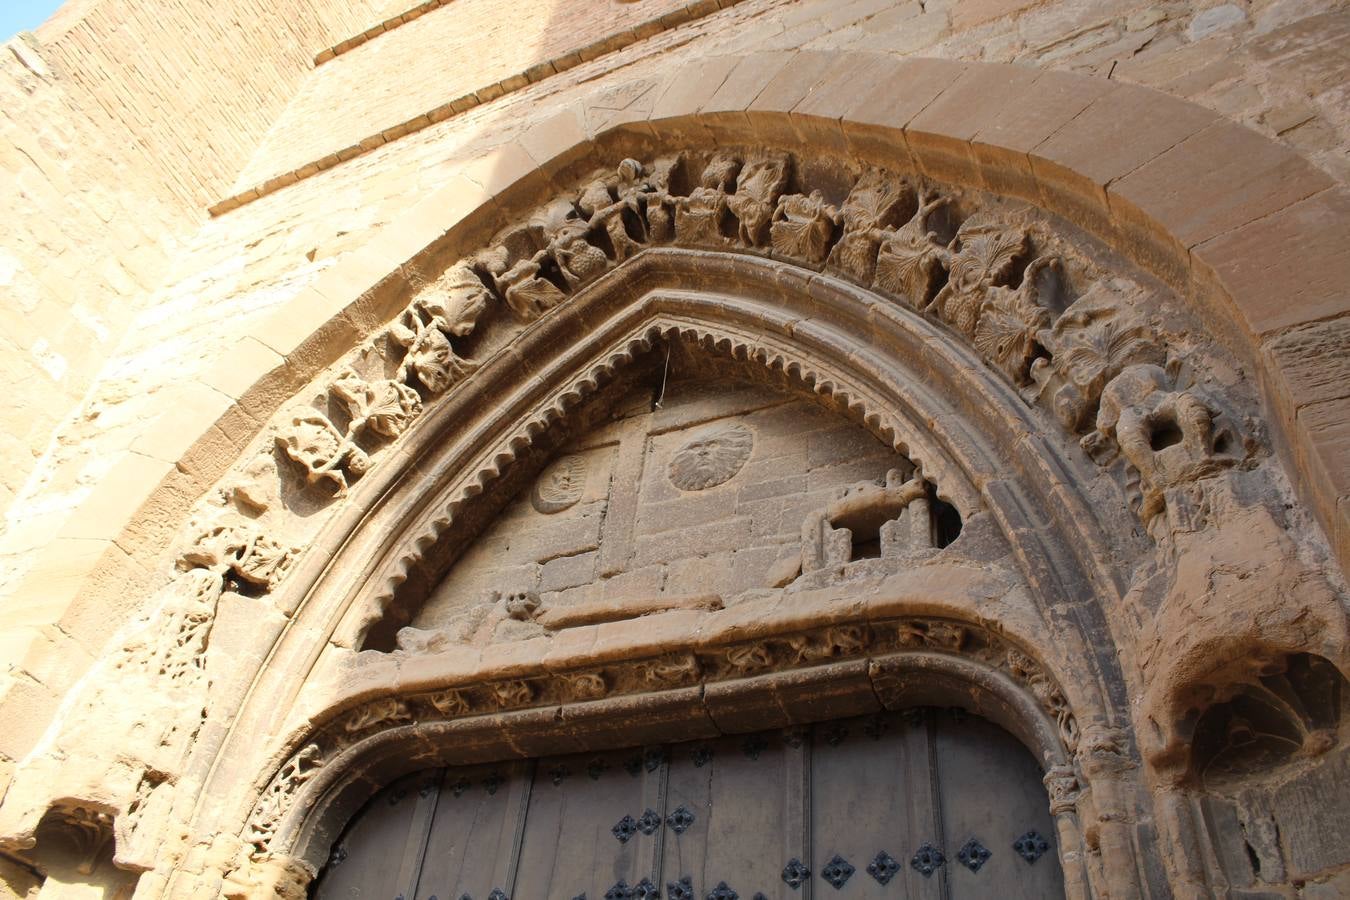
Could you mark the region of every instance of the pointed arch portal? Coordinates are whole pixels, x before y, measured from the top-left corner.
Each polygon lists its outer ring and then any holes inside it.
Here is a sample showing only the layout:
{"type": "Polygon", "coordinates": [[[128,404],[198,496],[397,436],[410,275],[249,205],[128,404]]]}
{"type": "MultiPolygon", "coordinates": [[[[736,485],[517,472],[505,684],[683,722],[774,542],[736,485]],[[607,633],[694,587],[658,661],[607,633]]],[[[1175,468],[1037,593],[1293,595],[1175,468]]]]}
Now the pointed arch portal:
{"type": "MultiPolygon", "coordinates": [[[[1259,354],[1252,304],[1196,223],[1071,165],[1094,141],[1036,152],[1072,115],[1031,146],[913,128],[895,101],[844,99],[848,73],[871,72],[920,89],[910,63],[842,53],[824,81],[746,58],[746,77],[674,76],[645,115],[578,136],[573,112],[526,134],[413,214],[434,223],[393,266],[363,256],[334,274],[369,286],[337,314],[324,298],[321,317],[238,397],[267,424],[184,525],[172,580],[75,697],[0,804],[0,845],[34,856],[72,828],[158,896],[287,897],[359,887],[420,897],[647,897],[640,879],[676,898],[686,874],[701,898],[883,889],[893,862],[911,888],[970,897],[966,876],[1037,877],[1028,894],[1122,897],[1187,896],[1328,878],[1341,851],[1289,797],[1343,792],[1346,615],[1327,568],[1332,554],[1295,497],[1308,473],[1282,468],[1277,448],[1313,440],[1264,424],[1279,403],[1241,374],[1259,354]],[[497,849],[473,856],[493,877],[439,871],[428,847],[463,852],[453,801],[469,783],[497,849]],[[592,840],[542,889],[530,827],[561,827],[566,792],[592,840]],[[681,807],[699,822],[771,795],[784,813],[772,828],[675,833],[681,807]],[[81,711],[150,696],[126,712],[127,736],[111,757],[85,747],[81,711]],[[929,799],[878,806],[875,821],[849,822],[838,798],[913,795],[929,799]],[[745,879],[708,861],[725,850],[770,866],[745,879]],[[751,787],[770,770],[782,781],[767,794],[751,787]],[[981,808],[1004,825],[972,825],[981,808]],[[978,781],[994,800],[961,794],[978,781]]],[[[1126,110],[1133,88],[1112,88],[1093,102],[1126,110]]],[[[1054,119],[1030,94],[1013,105],[1054,119]]]]}

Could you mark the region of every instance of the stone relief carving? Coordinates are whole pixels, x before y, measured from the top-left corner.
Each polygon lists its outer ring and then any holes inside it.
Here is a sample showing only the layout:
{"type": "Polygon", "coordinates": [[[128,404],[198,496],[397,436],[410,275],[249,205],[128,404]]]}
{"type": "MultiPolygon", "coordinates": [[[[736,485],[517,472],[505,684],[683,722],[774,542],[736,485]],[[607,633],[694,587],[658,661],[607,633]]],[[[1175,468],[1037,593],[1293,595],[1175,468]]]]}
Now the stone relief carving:
{"type": "Polygon", "coordinates": [[[903,205],[912,200],[914,193],[908,183],[895,179],[876,169],[868,169],[859,177],[840,210],[843,230],[838,241],[830,251],[828,262],[830,267],[861,283],[871,284],[876,274],[881,243],[893,229],[894,220],[903,205]]]}
{"type": "MultiPolygon", "coordinates": [[[[945,323],[1028,398],[1053,414],[1102,463],[1121,457],[1138,497],[1139,516],[1150,525],[1179,498],[1179,490],[1230,469],[1250,452],[1210,390],[1180,385],[1163,367],[1170,338],[1140,308],[1141,287],[1117,278],[1092,279],[1062,313],[1050,295],[1065,291],[1061,259],[1043,252],[1027,227],[976,213],[958,224],[953,199],[875,169],[862,173],[844,199],[809,184],[793,184],[791,159],[780,155],[748,160],[726,152],[707,160],[696,188],[682,195],[676,173],[700,160],[675,155],[645,165],[630,159],[555,202],[478,254],[460,261],[420,292],[385,333],[392,378],[353,367],[330,382],[328,395],[351,420],[345,427],[316,408],[296,409],[277,428],[276,444],[301,470],[305,484],[326,484],[339,497],[379,458],[379,442],[395,441],[422,413],[425,405],[471,375],[478,365],[455,349],[497,303],[524,322],[539,318],[606,270],[651,244],[669,242],[732,249],[771,249],[783,259],[828,268],[888,295],[888,299],[945,323]]],[[[285,577],[296,551],[259,532],[250,536],[243,518],[200,539],[173,588],[195,612],[168,612],[182,656],[174,671],[190,672],[194,648],[204,641],[224,579],[270,591],[285,577]]],[[[897,511],[877,526],[883,555],[931,551],[931,530],[902,527],[926,518],[927,486],[888,479],[885,486],[870,485],[864,507],[897,511]]],[[[818,568],[851,561],[852,537],[837,525],[853,512],[832,508],[813,519],[802,556],[818,568]]],[[[455,690],[424,706],[444,716],[537,699],[529,682],[499,685],[491,698],[455,690]]],[[[647,665],[644,684],[668,686],[732,663],[691,658],[647,665]]],[[[845,653],[806,645],[736,651],[749,672],[759,660],[828,658],[845,653]]],[[[961,650],[971,632],[929,624],[913,627],[907,639],[933,649],[961,650]]],[[[1077,740],[1061,694],[1039,694],[1033,669],[1004,663],[1053,713],[1068,741],[1077,740]]],[[[688,483],[708,487],[734,476],[744,459],[716,482],[690,461],[688,483]]],[[[240,505],[253,505],[249,486],[239,484],[240,505]]],[[[400,634],[400,646],[414,647],[417,636],[400,634]]]]}
{"type": "Polygon", "coordinates": [[[739,423],[716,427],[689,440],[673,454],[668,467],[670,481],[681,490],[689,492],[701,490],[724,483],[736,475],[748,459],[753,446],[754,436],[750,429],[739,423]]]}
{"type": "Polygon", "coordinates": [[[900,470],[888,471],[884,484],[861,482],[840,490],[832,503],[807,517],[802,528],[802,573],[806,575],[824,570],[835,570],[854,561],[854,546],[861,541],[877,541],[879,557],[884,559],[911,558],[937,548],[929,498],[930,486],[920,477],[905,478],[900,470]]]}
{"type": "Polygon", "coordinates": [[[933,296],[938,279],[952,265],[952,255],[928,226],[929,215],[948,204],[949,199],[935,194],[924,197],[911,218],[899,228],[880,230],[873,285],[900,297],[912,308],[923,308],[933,296]]]}
{"type": "Polygon", "coordinates": [[[793,194],[780,198],[770,226],[772,247],[776,253],[814,265],[822,264],[831,248],[831,239],[841,220],[839,210],[825,202],[821,191],[813,190],[809,195],[793,194]]]}
{"type": "Polygon", "coordinates": [[[1104,387],[1094,431],[1084,438],[1083,445],[1098,462],[1108,462],[1118,453],[1126,459],[1138,514],[1147,527],[1166,506],[1168,492],[1216,474],[1239,463],[1245,455],[1243,444],[1215,401],[1198,389],[1178,389],[1164,369],[1152,364],[1135,364],[1124,369],[1104,387]]]}
{"type": "Polygon", "coordinates": [[[787,186],[789,165],[786,155],[775,154],[750,159],[739,171],[736,183],[736,191],[727,198],[727,206],[736,218],[738,238],[743,245],[754,247],[764,246],[767,240],[767,229],[774,217],[780,196],[787,186]]]}
{"type": "Polygon", "coordinates": [[[728,244],[730,239],[723,233],[723,227],[730,210],[729,195],[741,167],[740,161],[727,155],[718,155],[708,162],[700,178],[699,185],[686,197],[673,197],[675,216],[675,237],[679,242],[717,246],[728,244]]]}
{"type": "Polygon", "coordinates": [[[289,458],[304,467],[306,483],[313,485],[330,481],[336,496],[345,496],[349,485],[348,478],[359,478],[369,467],[369,457],[349,436],[338,429],[326,415],[307,407],[297,407],[291,411],[286,422],[275,436],[277,444],[289,458]]]}
{"type": "Polygon", "coordinates": [[[554,461],[541,473],[531,492],[531,504],[536,511],[547,514],[559,512],[571,507],[580,499],[585,489],[588,467],[585,457],[573,454],[564,456],[554,461]]]}
{"type": "MultiPolygon", "coordinates": [[[[629,158],[582,181],[575,191],[543,205],[522,224],[499,232],[487,248],[461,259],[421,287],[400,316],[383,334],[394,377],[370,377],[351,365],[331,382],[328,393],[351,420],[345,428],[317,407],[291,411],[277,428],[277,446],[298,465],[306,484],[324,484],[341,497],[381,453],[381,443],[396,439],[421,415],[424,404],[471,375],[479,365],[455,348],[498,303],[526,323],[545,314],[591,280],[651,244],[668,243],[771,252],[786,260],[838,272],[954,329],[990,365],[1075,435],[1091,430],[1089,451],[1106,465],[1117,454],[1125,459],[1129,490],[1138,490],[1140,517],[1151,519],[1169,485],[1206,477],[1249,452],[1236,445],[1211,453],[1209,462],[1182,465],[1175,450],[1157,461],[1139,445],[1136,419],[1147,414],[1152,422],[1168,415],[1161,397],[1138,402],[1163,404],[1151,411],[1123,399],[1139,389],[1137,372],[1107,392],[1131,365],[1162,365],[1171,337],[1143,311],[1149,292],[1123,278],[1093,274],[1073,298],[1061,256],[1044,250],[1029,226],[981,209],[962,215],[966,202],[875,168],[861,172],[836,207],[828,189],[808,183],[789,155],[771,152],[745,156],[727,150],[707,156],[680,153],[646,163],[629,158]],[[1124,415],[1127,446],[1120,443],[1112,412],[1093,430],[1104,395],[1124,415]],[[680,189],[686,169],[699,172],[692,190],[680,189]]],[[[1204,439],[1196,405],[1179,397],[1171,403],[1186,419],[1192,456],[1204,439]]],[[[536,507],[542,511],[561,502],[544,496],[558,490],[540,484],[536,507]]],[[[563,479],[565,465],[548,472],[563,479]]],[[[686,475],[689,485],[708,477],[686,475]]]]}
{"type": "MultiPolygon", "coordinates": [[[[375,698],[347,712],[312,736],[274,778],[251,815],[247,838],[254,861],[273,858],[272,838],[302,785],[316,773],[326,759],[338,758],[348,747],[384,729],[413,721],[425,723],[465,716],[642,693],[721,680],[757,676],[776,671],[915,650],[963,655],[1009,675],[1036,700],[1052,720],[1059,722],[1062,740],[1070,758],[1078,744],[1076,723],[1062,690],[1040,662],[999,634],[975,624],[931,617],[911,617],[860,624],[831,625],[720,647],[707,647],[679,654],[607,664],[603,671],[590,669],[492,682],[469,683],[420,694],[375,698]]],[[[1066,803],[1077,799],[1078,781],[1071,765],[1051,784],[1052,796],[1066,803]]]]}

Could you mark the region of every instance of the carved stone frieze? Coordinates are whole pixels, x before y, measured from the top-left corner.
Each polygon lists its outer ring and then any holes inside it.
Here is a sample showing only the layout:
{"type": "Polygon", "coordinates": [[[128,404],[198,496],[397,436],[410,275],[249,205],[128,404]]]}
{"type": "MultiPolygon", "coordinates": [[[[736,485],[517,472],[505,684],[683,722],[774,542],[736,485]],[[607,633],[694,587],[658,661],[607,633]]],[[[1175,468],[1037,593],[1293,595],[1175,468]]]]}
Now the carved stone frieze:
{"type": "MultiPolygon", "coordinates": [[[[809,267],[825,267],[951,327],[993,368],[1043,406],[1073,435],[1092,426],[1104,395],[1111,401],[1090,448],[1102,460],[1113,445],[1140,476],[1140,514],[1147,519],[1160,507],[1160,492],[1188,478],[1173,451],[1158,461],[1138,447],[1136,418],[1159,420],[1168,414],[1160,397],[1129,399],[1141,391],[1136,374],[1107,391],[1129,366],[1162,363],[1170,337],[1140,310],[1148,292],[1121,277],[1077,270],[1071,285],[1059,247],[1044,246],[1042,233],[969,200],[878,169],[863,170],[840,197],[838,184],[815,183],[788,153],[721,151],[712,155],[678,154],[650,161],[626,159],[581,181],[574,190],[539,206],[526,220],[497,234],[488,247],[460,259],[435,278],[421,281],[406,308],[374,346],[391,377],[373,377],[374,366],[345,365],[328,385],[329,396],[350,421],[344,426],[318,404],[289,412],[276,427],[276,445],[296,463],[304,484],[324,484],[340,497],[421,414],[426,404],[472,375],[478,364],[456,349],[498,305],[526,323],[549,312],[604,272],[657,243],[763,252],[809,267]],[[1126,444],[1117,440],[1123,415],[1126,444]]],[[[1187,425],[1189,449],[1205,441],[1197,405],[1179,397],[1170,403],[1187,425]]],[[[1198,460],[1187,470],[1193,475],[1223,466],[1198,460]]],[[[555,490],[540,485],[542,507],[565,503],[542,496],[555,490]]]]}
{"type": "MultiPolygon", "coordinates": [[[[722,680],[761,676],[774,672],[909,651],[937,652],[977,660],[1010,676],[1030,694],[1051,719],[1059,723],[1066,755],[1072,756],[1077,740],[1077,726],[1064,694],[1041,663],[1002,636],[973,623],[930,617],[910,617],[869,623],[831,625],[723,646],[714,646],[657,657],[617,662],[599,670],[594,668],[498,681],[469,683],[428,692],[369,700],[316,731],[275,777],[253,811],[245,838],[252,847],[255,859],[267,859],[272,852],[271,839],[298,790],[329,759],[337,758],[353,745],[385,729],[519,709],[597,700],[614,696],[640,694],[722,680]]],[[[1051,785],[1065,797],[1077,799],[1077,780],[1051,785]]]]}

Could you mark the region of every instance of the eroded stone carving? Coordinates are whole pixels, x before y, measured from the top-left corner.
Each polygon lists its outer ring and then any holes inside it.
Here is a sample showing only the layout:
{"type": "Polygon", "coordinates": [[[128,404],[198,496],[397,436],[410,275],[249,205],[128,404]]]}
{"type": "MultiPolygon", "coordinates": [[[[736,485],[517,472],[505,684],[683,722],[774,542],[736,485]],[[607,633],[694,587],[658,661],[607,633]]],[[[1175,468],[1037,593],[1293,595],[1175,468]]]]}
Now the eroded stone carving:
{"type": "Polygon", "coordinates": [[[933,301],[933,312],[967,338],[974,338],[988,292],[992,288],[1006,285],[1014,266],[1028,251],[1028,239],[1025,231],[1020,228],[1006,228],[995,222],[972,219],[962,224],[953,243],[954,251],[950,259],[948,280],[933,301]]]}
{"type": "Polygon", "coordinates": [[[859,177],[840,210],[843,230],[838,241],[830,252],[828,262],[831,267],[864,284],[871,284],[875,274],[881,241],[888,235],[895,217],[903,205],[913,200],[913,191],[908,183],[878,169],[869,169],[859,177]]]}
{"type": "Polygon", "coordinates": [[[308,407],[298,407],[292,410],[276,437],[277,444],[289,458],[304,468],[306,482],[312,485],[327,481],[331,483],[336,496],[344,496],[348,488],[348,477],[358,478],[367,470],[369,463],[368,455],[323,414],[308,407]]]}
{"type": "Polygon", "coordinates": [[[733,157],[720,155],[710,160],[703,170],[699,184],[687,197],[673,197],[675,219],[675,236],[681,242],[694,244],[721,245],[728,243],[729,239],[722,230],[729,211],[728,197],[740,168],[740,162],[733,157]]]}
{"type": "Polygon", "coordinates": [[[733,478],[748,460],[754,441],[753,431],[739,423],[719,426],[688,441],[673,454],[668,469],[670,481],[683,491],[698,491],[721,484],[733,478]]]}
{"type": "Polygon", "coordinates": [[[876,540],[880,558],[904,558],[933,549],[936,545],[927,482],[917,477],[906,479],[900,470],[888,471],[884,484],[861,482],[841,490],[834,502],[809,516],[802,525],[802,574],[841,567],[853,561],[855,544],[876,540]]]}
{"type": "Polygon", "coordinates": [[[371,382],[362,378],[353,370],[349,369],[331,384],[331,390],[345,405],[351,418],[350,431],[359,435],[368,429],[386,438],[397,438],[422,411],[421,397],[407,384],[389,379],[381,379],[371,382]]]}
{"type": "Polygon", "coordinates": [[[1166,507],[1166,494],[1172,489],[1216,474],[1240,461],[1240,443],[1234,430],[1223,423],[1219,407],[1199,389],[1175,389],[1168,374],[1157,365],[1143,364],[1126,367],[1103,390],[1095,430],[1082,440],[1085,448],[1100,463],[1108,463],[1118,452],[1127,460],[1129,470],[1137,479],[1137,513],[1147,526],[1166,507]]]}
{"type": "Polygon", "coordinates": [[[754,247],[764,246],[767,241],[767,228],[774,217],[779,198],[787,186],[789,161],[784,154],[771,154],[750,159],[740,170],[737,176],[735,193],[727,199],[727,205],[737,220],[737,231],[739,239],[744,245],[754,247]]]}
{"type": "Polygon", "coordinates": [[[1029,372],[1039,399],[1047,405],[1065,428],[1075,434],[1089,427],[1105,385],[1129,364],[1161,364],[1164,360],[1157,329],[1140,311],[1147,298],[1140,286],[1124,279],[1112,278],[1095,282],[1057,318],[1052,328],[1040,332],[1037,339],[1050,355],[1036,359],[1029,372]]]}
{"type": "Polygon", "coordinates": [[[245,842],[253,847],[252,857],[256,862],[269,857],[268,848],[272,837],[289,807],[289,801],[304,783],[314,776],[324,763],[318,744],[308,744],[284,764],[257,804],[245,834],[245,842]]]}
{"type": "Polygon", "coordinates": [[[924,308],[933,296],[938,277],[951,263],[951,254],[929,227],[928,216],[948,203],[948,198],[930,194],[921,200],[913,216],[898,229],[882,232],[875,264],[874,286],[901,297],[913,308],[924,308]]]}
{"type": "Polygon", "coordinates": [[[531,503],[536,511],[547,514],[556,513],[571,507],[579,500],[584,492],[588,470],[586,457],[574,454],[561,457],[550,464],[538,478],[531,493],[531,503]]]}
{"type": "Polygon", "coordinates": [[[829,250],[835,229],[841,220],[840,212],[825,201],[820,191],[814,189],[809,195],[793,194],[780,198],[770,226],[772,246],[776,253],[816,265],[823,263],[829,250]]]}

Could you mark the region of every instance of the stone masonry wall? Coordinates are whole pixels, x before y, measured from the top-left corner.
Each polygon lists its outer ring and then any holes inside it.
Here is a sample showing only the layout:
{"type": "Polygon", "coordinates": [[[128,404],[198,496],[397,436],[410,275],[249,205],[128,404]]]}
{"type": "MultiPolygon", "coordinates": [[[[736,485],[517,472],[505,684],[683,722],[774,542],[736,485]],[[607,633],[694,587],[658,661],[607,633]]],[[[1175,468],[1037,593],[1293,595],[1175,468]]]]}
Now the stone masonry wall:
{"type": "Polygon", "coordinates": [[[532,71],[535,66],[683,7],[685,0],[648,0],[612,5],[598,16],[595,3],[532,2],[529,16],[520,16],[518,0],[458,0],[376,37],[320,65],[303,86],[239,178],[236,188],[241,190],[344,148],[355,134],[364,139],[423,114],[437,106],[521,73],[543,75],[532,71]],[[380,72],[399,71],[398,78],[384,78],[380,72]],[[446,65],[456,60],[472,60],[472,65],[446,65]],[[322,121],[323,128],[308,127],[322,121]]]}
{"type": "MultiPolygon", "coordinates": [[[[41,601],[49,588],[57,594],[92,566],[75,534],[59,540],[66,519],[100,482],[173,470],[173,445],[201,398],[177,395],[180,383],[235,353],[281,361],[275,348],[243,336],[361,246],[398,232],[398,216],[457,174],[492,185],[494,172],[474,162],[540,127],[523,145],[543,159],[578,130],[552,134],[550,122],[580,94],[650,76],[708,63],[718,54],[787,48],[858,48],[901,56],[1016,62],[1032,67],[1079,71],[1146,85],[1219,111],[1298,150],[1343,184],[1350,180],[1350,13],[1339,0],[1250,0],[1153,3],[1142,0],[924,0],[748,0],[608,54],[372,149],[195,227],[205,205],[229,193],[228,167],[204,161],[197,177],[189,147],[216,161],[230,155],[239,174],[249,153],[236,128],[258,136],[280,113],[316,54],[343,38],[339,20],[355,33],[393,10],[367,15],[355,3],[259,4],[329,24],[299,33],[275,27],[296,45],[288,83],[256,99],[259,115],[238,121],[225,114],[173,147],[179,176],[162,185],[150,130],[134,155],[124,140],[117,156],[99,143],[142,126],[111,118],[87,84],[76,92],[29,42],[5,56],[0,84],[16,102],[4,103],[5,167],[18,172],[13,223],[1,223],[0,280],[16,301],[0,305],[8,383],[14,391],[0,435],[83,398],[38,463],[30,462],[60,414],[0,448],[8,464],[0,504],[19,494],[0,540],[0,605],[26,607],[0,634],[0,694],[33,724],[0,740],[0,785],[8,763],[32,745],[57,701],[111,628],[94,629],[76,643],[46,627],[41,601]],[[61,666],[14,665],[41,632],[61,666]],[[53,164],[32,153],[33,146],[89,148],[53,164]],[[51,388],[51,351],[61,356],[71,373],[60,389],[51,388]],[[142,275],[132,248],[148,248],[142,275]],[[11,324],[13,308],[26,312],[26,324],[11,324]]],[[[354,108],[394,86],[402,104],[443,97],[437,80],[478,67],[480,46],[455,58],[435,46],[418,48],[441,65],[422,68],[372,51],[351,59],[373,61],[345,81],[354,108]]],[[[220,53],[223,32],[213,35],[200,66],[229,66],[239,85],[253,71],[247,46],[220,53]]],[[[268,136],[269,148],[331,126],[322,104],[309,119],[294,113],[268,136]]],[[[625,7],[609,0],[569,4],[570,14],[609,21],[625,7]]],[[[211,114],[200,92],[186,95],[162,123],[211,114]]],[[[153,561],[131,548],[115,548],[128,579],[144,578],[153,561]]],[[[640,83],[613,93],[614,110],[654,104],[640,83]]],[[[60,65],[92,70],[112,63],[84,57],[71,44],[60,65]]],[[[317,96],[340,56],[316,69],[304,96],[317,96]]],[[[162,36],[151,43],[168,59],[186,56],[181,44],[162,36]]],[[[175,9],[228,17],[217,5],[180,1],[175,9]]],[[[458,6],[452,3],[424,17],[448,19],[458,6]]],[[[130,0],[108,3],[121,11],[141,8],[130,0]]],[[[183,492],[203,489],[186,472],[183,492]]],[[[344,133],[347,144],[369,135],[344,133]]],[[[1344,347],[1345,329],[1330,344],[1344,347]]]]}
{"type": "MultiPolygon", "coordinates": [[[[0,232],[0,373],[19,398],[0,407],[0,513],[19,494],[57,426],[78,404],[137,309],[144,303],[191,232],[201,224],[204,207],[229,185],[312,64],[312,47],[363,26],[373,13],[368,1],[310,0],[205,4],[190,2],[87,2],[70,2],[35,32],[14,37],[0,52],[0,196],[5,213],[0,232]]],[[[43,514],[41,500],[26,505],[25,522],[43,514]]]]}
{"type": "Polygon", "coordinates": [[[802,525],[810,513],[828,506],[838,489],[863,481],[883,482],[890,468],[908,478],[913,466],[863,429],[808,401],[785,396],[757,385],[671,381],[657,409],[651,390],[635,398],[625,417],[576,440],[559,455],[579,459],[585,485],[574,505],[561,511],[539,511],[529,490],[508,505],[498,520],[457,560],[413,625],[430,630],[447,626],[458,613],[481,603],[484,592],[536,590],[547,608],[598,600],[717,594],[728,599],[751,589],[773,587],[774,573],[801,560],[802,525]],[[671,477],[672,458],[693,441],[730,428],[752,436],[746,455],[734,468],[717,469],[727,480],[704,488],[681,489],[671,477]],[[629,516],[617,509],[630,504],[629,516]]]}

